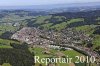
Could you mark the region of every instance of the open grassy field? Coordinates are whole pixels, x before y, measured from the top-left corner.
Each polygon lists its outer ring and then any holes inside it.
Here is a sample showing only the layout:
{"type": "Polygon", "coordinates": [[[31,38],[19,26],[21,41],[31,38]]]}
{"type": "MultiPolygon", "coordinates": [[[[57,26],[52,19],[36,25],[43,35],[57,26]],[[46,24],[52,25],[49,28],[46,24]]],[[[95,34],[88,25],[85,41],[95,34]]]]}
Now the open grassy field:
{"type": "Polygon", "coordinates": [[[16,31],[18,29],[15,27],[11,26],[7,25],[9,26],[4,25],[0,25],[0,36],[4,33],[8,31],[16,31]]]}
{"type": "Polygon", "coordinates": [[[86,34],[91,35],[94,31],[94,27],[95,29],[96,25],[86,25],[77,27],[76,26],[76,30],[80,31],[80,30],[85,32],[86,34]]]}
{"type": "Polygon", "coordinates": [[[10,45],[10,43],[21,44],[17,41],[16,41],[5,39],[1,39],[0,37],[0,48],[12,48],[10,45]]]}
{"type": "Polygon", "coordinates": [[[95,35],[95,39],[94,37],[93,44],[96,46],[94,47],[100,46],[100,35],[95,35]]]}
{"type": "Polygon", "coordinates": [[[17,28],[9,25],[0,25],[0,30],[3,31],[13,31],[17,28]]]}
{"type": "Polygon", "coordinates": [[[5,63],[1,66],[12,66],[8,63],[5,63]]]}
{"type": "Polygon", "coordinates": [[[6,39],[1,39],[0,37],[0,44],[10,45],[10,43],[14,43],[19,44],[19,42],[17,41],[6,39]]]}
{"type": "MultiPolygon", "coordinates": [[[[65,56],[69,56],[70,57],[73,58],[73,61],[75,61],[76,59],[74,59],[75,58],[75,56],[85,56],[79,53],[79,52],[73,50],[59,51],[54,49],[47,50],[50,52],[50,54],[45,54],[42,52],[46,50],[44,48],[36,47],[35,48],[29,48],[30,51],[35,53],[35,56],[39,56],[40,58],[46,58],[46,57],[57,57],[56,53],[61,53],[64,54],[65,56]]],[[[68,63],[58,63],[57,65],[59,65],[59,66],[70,66],[71,64],[68,64],[68,63]]],[[[36,63],[36,65],[35,66],[39,66],[39,63],[36,63]]],[[[47,66],[44,64],[41,63],[43,66],[47,66]]],[[[73,62],[74,63],[74,62],[73,62]]],[[[74,66],[74,65],[73,66],[74,66]]]]}
{"type": "Polygon", "coordinates": [[[9,46],[3,45],[5,46],[0,46],[0,48],[11,48],[13,47],[9,46]]]}

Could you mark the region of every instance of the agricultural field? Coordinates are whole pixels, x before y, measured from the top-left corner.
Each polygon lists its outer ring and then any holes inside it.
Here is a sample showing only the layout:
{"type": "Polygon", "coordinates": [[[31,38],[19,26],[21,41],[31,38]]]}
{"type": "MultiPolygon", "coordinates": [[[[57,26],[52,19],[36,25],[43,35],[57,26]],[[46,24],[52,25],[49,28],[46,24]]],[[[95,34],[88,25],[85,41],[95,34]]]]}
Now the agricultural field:
{"type": "Polygon", "coordinates": [[[16,27],[9,25],[0,25],[0,35],[1,35],[6,32],[8,31],[9,32],[14,32],[18,30],[18,27],[16,27]]]}
{"type": "Polygon", "coordinates": [[[95,29],[96,25],[85,25],[83,26],[76,27],[74,28],[78,31],[83,31],[88,35],[94,34],[93,33],[95,29]]]}
{"type": "MultiPolygon", "coordinates": [[[[34,48],[30,48],[28,49],[32,52],[34,52],[35,56],[39,56],[40,58],[53,57],[58,57],[57,53],[58,55],[59,53],[64,55],[67,56],[72,57],[70,58],[75,58],[75,56],[84,56],[84,55],[74,50],[70,50],[60,51],[54,49],[50,49],[47,51],[51,53],[50,54],[46,54],[42,53],[46,50],[44,48],[36,47],[34,48]]],[[[74,62],[73,63],[69,64],[71,63],[59,63],[56,65],[65,66],[71,66],[69,65],[74,64],[74,62]]],[[[37,62],[35,66],[39,66],[39,62],[38,64],[37,62]]],[[[41,63],[43,66],[47,66],[45,64],[41,63]]],[[[73,61],[77,60],[75,59],[73,59],[73,61]]],[[[78,65],[78,64],[77,63],[77,65],[78,65]]],[[[82,64],[81,63],[81,65],[82,65],[82,64]]],[[[84,65],[84,64],[83,63],[83,65],[84,65]]]]}
{"type": "Polygon", "coordinates": [[[93,43],[96,47],[100,46],[100,35],[95,35],[95,39],[94,37],[93,43]]]}
{"type": "Polygon", "coordinates": [[[5,63],[1,66],[12,66],[8,63],[5,63]]]}
{"type": "Polygon", "coordinates": [[[11,43],[20,44],[20,42],[12,40],[4,39],[0,39],[0,48],[12,48],[10,45],[11,43]]]}

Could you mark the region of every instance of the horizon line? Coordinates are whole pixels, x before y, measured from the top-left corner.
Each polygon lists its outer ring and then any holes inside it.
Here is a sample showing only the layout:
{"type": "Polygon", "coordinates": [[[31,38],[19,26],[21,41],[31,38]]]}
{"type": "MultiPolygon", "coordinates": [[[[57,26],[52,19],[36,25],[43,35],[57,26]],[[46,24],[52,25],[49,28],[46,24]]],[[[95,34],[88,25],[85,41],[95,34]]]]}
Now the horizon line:
{"type": "Polygon", "coordinates": [[[39,4],[31,5],[33,4],[27,5],[0,5],[0,7],[10,7],[23,6],[40,6],[53,5],[63,5],[76,4],[84,4],[88,3],[86,4],[91,3],[100,3],[100,2],[85,2],[83,3],[63,3],[59,4],[61,3],[55,4],[39,4]]]}

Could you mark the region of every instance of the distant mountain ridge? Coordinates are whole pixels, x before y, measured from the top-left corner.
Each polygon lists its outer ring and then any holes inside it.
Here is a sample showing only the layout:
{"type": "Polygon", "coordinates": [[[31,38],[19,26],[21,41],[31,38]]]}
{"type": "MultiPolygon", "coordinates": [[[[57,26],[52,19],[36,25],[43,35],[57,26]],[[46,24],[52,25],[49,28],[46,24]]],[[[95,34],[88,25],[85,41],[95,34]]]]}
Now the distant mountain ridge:
{"type": "Polygon", "coordinates": [[[90,7],[94,7],[99,8],[100,6],[100,2],[92,2],[90,3],[79,3],[65,4],[59,4],[45,5],[36,5],[22,6],[0,6],[0,9],[47,9],[48,10],[49,9],[62,8],[75,7],[88,7],[86,6],[90,7]]]}

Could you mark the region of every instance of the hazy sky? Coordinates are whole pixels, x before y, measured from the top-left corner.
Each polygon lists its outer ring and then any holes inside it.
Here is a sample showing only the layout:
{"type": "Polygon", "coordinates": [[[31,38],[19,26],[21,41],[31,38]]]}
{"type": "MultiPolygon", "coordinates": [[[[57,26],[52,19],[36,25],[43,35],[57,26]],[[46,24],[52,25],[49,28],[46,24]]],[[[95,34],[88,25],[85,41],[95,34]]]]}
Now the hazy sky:
{"type": "Polygon", "coordinates": [[[10,6],[14,5],[12,6],[21,5],[39,5],[52,4],[57,4],[70,3],[78,3],[91,2],[100,2],[100,0],[0,0],[0,6],[10,6]]]}

